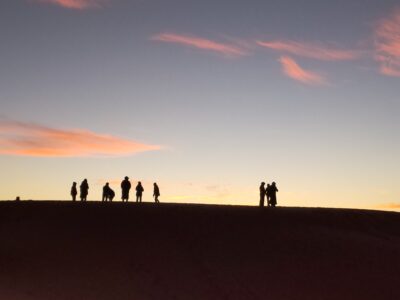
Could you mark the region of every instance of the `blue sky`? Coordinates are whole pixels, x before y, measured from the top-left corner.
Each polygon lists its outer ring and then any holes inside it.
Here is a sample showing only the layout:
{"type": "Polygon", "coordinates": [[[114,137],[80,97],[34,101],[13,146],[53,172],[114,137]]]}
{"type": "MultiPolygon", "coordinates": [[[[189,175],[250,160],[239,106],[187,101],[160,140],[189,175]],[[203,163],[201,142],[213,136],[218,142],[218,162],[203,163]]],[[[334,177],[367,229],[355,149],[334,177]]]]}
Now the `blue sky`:
{"type": "Polygon", "coordinates": [[[283,205],[396,209],[400,205],[399,172],[399,102],[398,98],[400,74],[400,11],[396,1],[275,1],[177,1],[15,0],[0,3],[0,88],[1,118],[0,137],[2,173],[0,179],[4,184],[0,199],[12,199],[19,195],[24,199],[67,199],[71,182],[88,178],[91,188],[88,199],[98,200],[105,180],[119,193],[118,183],[126,175],[146,183],[144,200],[151,201],[151,182],[159,181],[163,201],[238,204],[256,204],[259,182],[276,180],[279,190],[278,202],[283,205]]]}

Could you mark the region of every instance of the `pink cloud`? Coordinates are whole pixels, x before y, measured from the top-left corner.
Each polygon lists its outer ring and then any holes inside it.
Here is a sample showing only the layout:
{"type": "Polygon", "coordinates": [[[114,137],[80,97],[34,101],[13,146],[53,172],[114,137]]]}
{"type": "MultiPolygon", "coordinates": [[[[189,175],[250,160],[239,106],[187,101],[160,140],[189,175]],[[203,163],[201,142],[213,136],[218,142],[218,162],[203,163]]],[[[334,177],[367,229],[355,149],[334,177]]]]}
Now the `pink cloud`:
{"type": "Polygon", "coordinates": [[[393,14],[386,18],[379,21],[375,28],[375,58],[380,64],[380,73],[389,76],[393,76],[400,77],[400,9],[397,9],[393,14]]]}
{"type": "Polygon", "coordinates": [[[222,54],[227,57],[238,57],[243,56],[248,54],[242,47],[224,43],[216,42],[211,40],[185,35],[181,35],[170,33],[163,33],[152,37],[151,40],[180,44],[186,46],[204,50],[211,51],[222,54]]]}
{"type": "Polygon", "coordinates": [[[69,130],[56,129],[34,124],[12,121],[0,121],[0,154],[7,155],[27,156],[50,157],[64,157],[117,156],[130,155],[145,151],[160,150],[161,146],[146,144],[105,134],[99,134],[86,130],[79,129],[69,130]]]}
{"type": "Polygon", "coordinates": [[[33,0],[33,1],[41,3],[47,3],[57,5],[65,8],[72,9],[82,10],[92,8],[98,8],[102,6],[107,0],[33,0]]]}
{"type": "Polygon", "coordinates": [[[282,65],[284,73],[289,77],[293,79],[301,82],[305,84],[314,85],[326,85],[326,81],[325,78],[318,74],[313,72],[302,69],[292,58],[286,56],[282,56],[279,60],[282,65]]]}
{"type": "Polygon", "coordinates": [[[287,52],[299,56],[301,56],[319,60],[330,61],[355,60],[361,56],[361,52],[353,50],[346,50],[335,48],[330,48],[322,45],[309,43],[302,43],[295,41],[256,41],[257,44],[266,48],[283,52],[287,52]]]}

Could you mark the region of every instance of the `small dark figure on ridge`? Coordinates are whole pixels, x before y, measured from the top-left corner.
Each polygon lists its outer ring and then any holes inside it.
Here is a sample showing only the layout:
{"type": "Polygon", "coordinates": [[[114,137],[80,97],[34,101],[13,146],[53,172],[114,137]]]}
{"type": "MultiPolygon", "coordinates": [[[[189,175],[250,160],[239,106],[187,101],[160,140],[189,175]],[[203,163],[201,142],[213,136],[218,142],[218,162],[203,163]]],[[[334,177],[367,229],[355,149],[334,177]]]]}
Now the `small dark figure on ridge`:
{"type": "Polygon", "coordinates": [[[115,192],[109,187],[109,183],[107,182],[103,188],[102,202],[111,201],[112,201],[115,195],[115,192]]]}
{"type": "Polygon", "coordinates": [[[265,182],[262,182],[259,188],[260,194],[260,200],[259,205],[260,207],[264,207],[265,196],[266,194],[265,186],[265,182]]]}
{"type": "Polygon", "coordinates": [[[140,181],[139,181],[136,187],[136,202],[142,202],[142,194],[144,190],[144,189],[140,181]]]}
{"type": "Polygon", "coordinates": [[[153,185],[154,187],[153,196],[156,203],[159,203],[158,197],[160,196],[160,191],[158,186],[157,183],[154,183],[153,185]]]}
{"type": "Polygon", "coordinates": [[[76,201],[77,191],[77,183],[75,182],[73,182],[71,189],[70,194],[72,197],[72,201],[76,201]]]}
{"type": "Polygon", "coordinates": [[[278,192],[278,190],[276,186],[276,183],[274,182],[273,181],[270,187],[270,202],[272,207],[275,207],[277,204],[276,192],[278,192]]]}
{"type": "Polygon", "coordinates": [[[122,198],[122,202],[128,202],[129,198],[129,192],[131,188],[131,184],[127,175],[121,183],[122,195],[121,200],[122,198]]]}
{"type": "Polygon", "coordinates": [[[89,187],[87,180],[88,179],[84,179],[81,184],[80,187],[80,195],[81,201],[87,201],[87,198],[89,187]]]}
{"type": "Polygon", "coordinates": [[[267,204],[269,208],[271,205],[271,196],[270,198],[271,190],[271,185],[269,184],[268,183],[266,188],[267,204]]]}

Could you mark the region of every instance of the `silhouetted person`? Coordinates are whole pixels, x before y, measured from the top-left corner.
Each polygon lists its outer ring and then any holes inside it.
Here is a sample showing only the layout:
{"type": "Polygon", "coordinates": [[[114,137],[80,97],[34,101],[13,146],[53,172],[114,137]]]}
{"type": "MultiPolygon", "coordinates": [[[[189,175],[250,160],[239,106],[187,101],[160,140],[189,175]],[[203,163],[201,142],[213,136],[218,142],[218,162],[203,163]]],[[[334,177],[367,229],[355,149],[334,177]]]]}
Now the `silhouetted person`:
{"type": "Polygon", "coordinates": [[[15,200],[17,202],[21,201],[20,200],[20,197],[18,195],[15,200]]]}
{"type": "Polygon", "coordinates": [[[153,196],[156,203],[159,203],[158,197],[160,196],[160,191],[158,186],[156,182],[155,184],[154,182],[153,187],[154,185],[153,196]]]}
{"type": "Polygon", "coordinates": [[[80,187],[80,195],[81,201],[86,201],[87,199],[87,198],[89,187],[87,180],[88,179],[84,179],[81,184],[80,187]]]}
{"type": "Polygon", "coordinates": [[[271,206],[271,196],[270,198],[271,190],[271,185],[269,184],[268,183],[266,189],[267,203],[268,207],[271,206]]]}
{"type": "Polygon", "coordinates": [[[102,201],[102,202],[106,202],[109,199],[110,191],[111,190],[109,186],[109,185],[108,181],[103,188],[102,201]]]}
{"type": "Polygon", "coordinates": [[[72,197],[72,201],[76,201],[77,191],[77,186],[76,188],[77,183],[75,182],[73,182],[70,193],[72,197]]]}
{"type": "Polygon", "coordinates": [[[276,186],[276,183],[274,182],[273,181],[270,187],[270,202],[272,207],[275,207],[277,204],[276,192],[278,192],[278,190],[276,186]]]}
{"type": "Polygon", "coordinates": [[[259,205],[260,207],[264,207],[265,196],[266,194],[265,186],[265,182],[262,182],[259,188],[260,194],[260,201],[259,205]]]}
{"type": "Polygon", "coordinates": [[[144,190],[144,189],[140,181],[139,181],[136,187],[136,202],[142,202],[142,194],[144,190]]]}
{"type": "Polygon", "coordinates": [[[112,202],[114,197],[115,197],[115,194],[114,189],[113,191],[110,187],[109,189],[108,199],[111,203],[112,202]]]}
{"type": "Polygon", "coordinates": [[[124,201],[128,202],[129,198],[129,192],[131,188],[131,184],[129,180],[129,176],[128,178],[127,175],[121,183],[122,194],[121,198],[124,203],[124,201]]]}

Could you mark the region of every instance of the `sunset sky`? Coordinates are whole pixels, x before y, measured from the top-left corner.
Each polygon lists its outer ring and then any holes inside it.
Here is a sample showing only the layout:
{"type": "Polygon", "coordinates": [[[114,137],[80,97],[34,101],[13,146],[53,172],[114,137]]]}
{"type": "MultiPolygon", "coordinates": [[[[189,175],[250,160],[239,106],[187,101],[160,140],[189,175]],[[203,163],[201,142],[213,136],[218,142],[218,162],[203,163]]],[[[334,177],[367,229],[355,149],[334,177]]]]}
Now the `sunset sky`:
{"type": "Polygon", "coordinates": [[[116,192],[116,201],[120,198],[120,182],[127,174],[134,186],[139,179],[144,183],[144,201],[152,201],[152,182],[158,182],[161,192],[160,200],[166,202],[211,203],[257,205],[259,182],[277,181],[279,206],[299,206],[347,207],[400,210],[400,4],[398,0],[340,0],[332,1],[310,0],[301,1],[287,0],[212,1],[164,0],[6,0],[0,2],[0,148],[1,182],[0,199],[68,200],[71,182],[87,178],[90,186],[88,200],[100,200],[102,185],[107,181],[116,192]]]}

